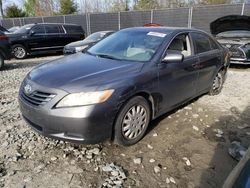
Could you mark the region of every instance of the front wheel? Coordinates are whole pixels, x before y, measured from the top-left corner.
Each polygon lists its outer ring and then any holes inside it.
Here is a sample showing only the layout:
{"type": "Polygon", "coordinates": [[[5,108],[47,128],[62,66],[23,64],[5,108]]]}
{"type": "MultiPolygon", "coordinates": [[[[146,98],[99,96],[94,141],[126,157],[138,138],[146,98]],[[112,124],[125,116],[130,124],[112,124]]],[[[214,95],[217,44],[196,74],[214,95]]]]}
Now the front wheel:
{"type": "Polygon", "coordinates": [[[16,59],[23,59],[27,57],[27,51],[25,47],[23,45],[17,44],[18,45],[14,45],[12,48],[12,53],[16,59]]]}
{"type": "Polygon", "coordinates": [[[115,124],[114,138],[114,142],[120,145],[127,146],[132,145],[136,143],[140,140],[142,139],[145,134],[150,121],[150,114],[151,114],[149,105],[147,101],[142,97],[140,95],[129,100],[123,107],[117,117],[115,124]]]}
{"type": "Polygon", "coordinates": [[[218,72],[213,81],[213,84],[209,92],[209,95],[218,95],[221,91],[222,90],[225,77],[225,73],[224,75],[223,71],[219,71],[221,72],[218,72]]]}

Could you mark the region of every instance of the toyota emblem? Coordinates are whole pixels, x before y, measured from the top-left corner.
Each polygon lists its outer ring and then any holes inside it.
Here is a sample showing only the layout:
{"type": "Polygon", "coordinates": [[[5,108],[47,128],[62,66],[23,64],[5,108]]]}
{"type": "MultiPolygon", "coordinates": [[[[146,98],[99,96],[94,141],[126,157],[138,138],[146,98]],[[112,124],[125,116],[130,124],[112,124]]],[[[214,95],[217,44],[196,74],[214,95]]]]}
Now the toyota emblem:
{"type": "Polygon", "coordinates": [[[31,85],[27,84],[26,86],[25,84],[24,90],[25,94],[30,95],[32,93],[32,89],[31,85]]]}

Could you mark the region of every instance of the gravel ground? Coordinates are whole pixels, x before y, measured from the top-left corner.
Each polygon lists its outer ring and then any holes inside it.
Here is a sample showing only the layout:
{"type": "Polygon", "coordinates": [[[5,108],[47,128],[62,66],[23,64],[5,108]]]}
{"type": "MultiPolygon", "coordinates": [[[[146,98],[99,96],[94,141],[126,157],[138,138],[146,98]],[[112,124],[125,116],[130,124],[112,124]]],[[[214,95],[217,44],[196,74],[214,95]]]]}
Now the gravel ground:
{"type": "Polygon", "coordinates": [[[118,147],[107,142],[96,145],[77,145],[45,138],[32,131],[22,119],[19,111],[17,98],[19,85],[26,74],[36,65],[44,61],[59,57],[42,58],[7,62],[6,67],[0,74],[0,183],[0,187],[14,188],[35,187],[140,187],[203,187],[221,187],[225,179],[237,162],[228,155],[228,146],[233,141],[240,141],[244,147],[248,147],[250,143],[250,116],[250,89],[249,85],[250,75],[250,69],[246,67],[230,68],[224,89],[221,94],[213,97],[205,95],[176,110],[161,117],[151,123],[150,129],[144,139],[134,146],[128,147],[118,147]]]}

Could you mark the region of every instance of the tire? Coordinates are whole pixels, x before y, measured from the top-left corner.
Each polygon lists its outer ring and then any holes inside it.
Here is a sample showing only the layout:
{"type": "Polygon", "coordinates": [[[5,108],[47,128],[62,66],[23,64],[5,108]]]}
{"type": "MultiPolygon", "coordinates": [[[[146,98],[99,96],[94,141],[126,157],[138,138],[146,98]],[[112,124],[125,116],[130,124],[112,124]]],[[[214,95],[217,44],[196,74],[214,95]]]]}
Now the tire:
{"type": "Polygon", "coordinates": [[[18,45],[13,45],[12,48],[12,53],[16,59],[25,59],[27,56],[27,52],[26,48],[22,45],[20,44],[16,44],[18,45]]]}
{"type": "Polygon", "coordinates": [[[4,59],[2,55],[0,53],[0,71],[4,66],[4,59]]]}
{"type": "Polygon", "coordinates": [[[150,107],[147,101],[143,97],[139,96],[138,96],[131,99],[123,106],[118,115],[115,122],[114,133],[114,143],[120,145],[125,146],[129,146],[134,144],[141,140],[145,134],[149,124],[151,115],[150,108],[150,107]]]}
{"type": "Polygon", "coordinates": [[[212,87],[211,88],[209,92],[209,95],[214,96],[212,95],[217,95],[222,92],[220,91],[222,90],[225,79],[225,73],[224,75],[223,71],[221,71],[217,73],[213,81],[212,87]]]}

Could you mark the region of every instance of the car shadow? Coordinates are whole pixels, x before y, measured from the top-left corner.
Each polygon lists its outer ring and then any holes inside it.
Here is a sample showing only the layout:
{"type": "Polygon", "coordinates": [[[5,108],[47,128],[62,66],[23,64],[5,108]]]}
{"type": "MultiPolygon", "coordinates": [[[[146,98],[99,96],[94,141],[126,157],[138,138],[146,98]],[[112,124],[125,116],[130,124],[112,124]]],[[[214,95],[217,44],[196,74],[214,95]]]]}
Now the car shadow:
{"type": "Polygon", "coordinates": [[[217,144],[212,158],[207,169],[203,171],[201,176],[200,183],[199,187],[205,188],[209,188],[214,187],[214,188],[221,187],[232,170],[236,165],[237,161],[232,158],[228,153],[228,149],[231,142],[235,141],[239,141],[243,147],[248,148],[250,145],[250,127],[245,128],[241,125],[249,125],[250,119],[250,103],[249,105],[242,113],[235,107],[231,107],[231,115],[221,116],[217,122],[216,122],[208,128],[206,128],[204,132],[205,132],[204,137],[210,141],[217,144]],[[218,129],[223,132],[222,137],[215,136],[218,129]]]}

